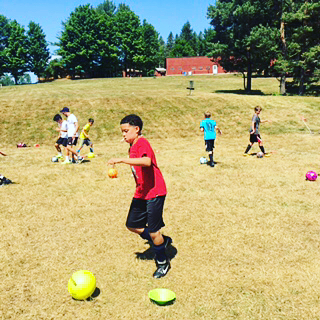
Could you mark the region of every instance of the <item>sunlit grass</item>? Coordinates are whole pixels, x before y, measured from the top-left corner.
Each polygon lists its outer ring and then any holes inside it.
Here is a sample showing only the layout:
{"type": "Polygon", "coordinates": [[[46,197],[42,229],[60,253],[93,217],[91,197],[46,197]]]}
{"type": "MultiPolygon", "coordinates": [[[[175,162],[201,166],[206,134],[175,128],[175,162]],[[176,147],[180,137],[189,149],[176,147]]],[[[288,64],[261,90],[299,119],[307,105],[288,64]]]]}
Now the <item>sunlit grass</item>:
{"type": "MultiPolygon", "coordinates": [[[[79,81],[60,81],[55,83],[0,89],[2,139],[0,149],[9,155],[0,159],[0,173],[13,180],[16,184],[0,188],[1,209],[0,282],[0,314],[3,319],[193,319],[317,319],[319,315],[319,211],[320,201],[319,182],[307,182],[304,174],[309,170],[318,171],[318,158],[320,102],[318,98],[282,97],[271,95],[278,85],[275,79],[261,80],[270,95],[258,96],[213,93],[214,87],[226,90],[241,90],[242,77],[224,76],[220,78],[194,77],[196,91],[190,96],[185,88],[190,78],[126,79],[79,81]],[[164,213],[165,227],[162,232],[172,236],[177,253],[171,262],[172,268],[162,280],[153,280],[154,262],[137,260],[135,253],[149,250],[149,245],[125,229],[125,221],[134,190],[134,181],[128,166],[118,165],[118,179],[108,179],[106,161],[113,156],[127,156],[128,145],[120,142],[119,122],[122,116],[132,112],[140,113],[145,122],[145,135],[151,142],[167,184],[168,192],[164,213]],[[52,116],[65,105],[69,105],[83,126],[91,115],[96,120],[91,132],[97,157],[80,165],[63,166],[49,161],[55,153],[53,145],[56,138],[52,116]],[[199,158],[205,156],[203,139],[198,127],[203,113],[207,109],[212,111],[223,133],[216,141],[215,158],[217,165],[213,169],[199,163],[199,158]],[[254,106],[259,104],[264,108],[260,116],[274,121],[260,126],[267,153],[273,151],[270,158],[242,157],[243,152],[248,142],[248,130],[254,106]],[[67,290],[67,282],[72,273],[80,269],[88,269],[95,274],[100,295],[92,301],[73,301],[67,290]],[[158,287],[168,288],[177,293],[177,300],[172,306],[160,307],[149,302],[148,291],[158,287]],[[299,115],[305,115],[316,134],[309,134],[299,115]],[[31,148],[17,149],[15,144],[21,141],[27,142],[31,148]],[[40,142],[40,149],[32,146],[40,142]]],[[[255,146],[252,152],[260,150],[255,146]]]]}

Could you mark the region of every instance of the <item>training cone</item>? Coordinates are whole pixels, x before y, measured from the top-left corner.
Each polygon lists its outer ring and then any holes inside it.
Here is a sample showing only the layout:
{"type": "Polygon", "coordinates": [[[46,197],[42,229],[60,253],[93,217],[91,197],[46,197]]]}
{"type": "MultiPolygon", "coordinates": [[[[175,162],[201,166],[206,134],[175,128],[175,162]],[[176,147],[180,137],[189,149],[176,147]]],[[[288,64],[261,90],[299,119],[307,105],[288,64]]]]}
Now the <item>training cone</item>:
{"type": "Polygon", "coordinates": [[[172,304],[175,300],[176,298],[176,294],[171,290],[163,288],[159,288],[149,291],[148,295],[151,301],[157,304],[162,306],[172,304]]]}
{"type": "Polygon", "coordinates": [[[69,280],[68,285],[68,290],[70,294],[74,299],[79,300],[84,300],[88,298],[92,295],[96,288],[96,279],[94,275],[90,271],[86,270],[82,270],[75,272],[69,280]]]}

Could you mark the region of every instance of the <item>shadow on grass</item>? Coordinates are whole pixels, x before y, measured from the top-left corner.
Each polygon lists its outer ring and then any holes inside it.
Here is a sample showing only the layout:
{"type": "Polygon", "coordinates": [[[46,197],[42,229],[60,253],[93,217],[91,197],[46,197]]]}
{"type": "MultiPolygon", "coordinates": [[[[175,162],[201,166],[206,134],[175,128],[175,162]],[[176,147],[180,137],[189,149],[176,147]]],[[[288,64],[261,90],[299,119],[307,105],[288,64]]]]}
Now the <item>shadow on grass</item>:
{"type": "Polygon", "coordinates": [[[95,290],[93,293],[90,297],[85,300],[90,301],[91,301],[95,298],[99,296],[101,291],[100,290],[97,286],[95,290]]]}
{"type": "MultiPolygon", "coordinates": [[[[222,162],[213,161],[214,165],[219,164],[222,162]]],[[[208,166],[210,166],[210,162],[209,161],[205,164],[208,166]]]]}
{"type": "Polygon", "coordinates": [[[240,90],[217,90],[212,93],[217,93],[234,94],[251,95],[260,95],[264,96],[265,94],[260,90],[253,90],[249,91],[238,89],[240,90]]]}
{"type": "Polygon", "coordinates": [[[73,300],[78,301],[91,301],[95,299],[95,298],[99,296],[101,291],[100,290],[97,286],[95,289],[95,290],[91,296],[84,300],[78,300],[72,297],[73,300]]]}
{"type": "MultiPolygon", "coordinates": [[[[152,247],[148,241],[147,244],[149,244],[150,247],[143,252],[136,252],[136,258],[140,260],[153,260],[155,259],[155,255],[153,250],[152,247]]],[[[174,259],[178,251],[177,250],[171,243],[166,249],[166,253],[169,259],[170,260],[174,259]]]]}

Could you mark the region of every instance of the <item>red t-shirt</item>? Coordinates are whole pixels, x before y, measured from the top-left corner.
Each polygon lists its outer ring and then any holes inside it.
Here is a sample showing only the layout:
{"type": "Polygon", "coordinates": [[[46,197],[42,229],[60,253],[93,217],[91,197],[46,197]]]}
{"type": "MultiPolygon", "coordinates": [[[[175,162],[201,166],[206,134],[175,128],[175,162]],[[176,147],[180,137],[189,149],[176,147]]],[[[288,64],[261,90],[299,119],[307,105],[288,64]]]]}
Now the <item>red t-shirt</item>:
{"type": "Polygon", "coordinates": [[[164,196],[167,192],[165,182],[161,172],[157,165],[156,158],[153,150],[148,140],[141,136],[134,145],[131,146],[129,152],[129,158],[136,158],[149,157],[151,160],[151,167],[131,166],[133,174],[135,178],[136,184],[136,190],[133,198],[148,200],[154,198],[158,196],[164,196]]]}

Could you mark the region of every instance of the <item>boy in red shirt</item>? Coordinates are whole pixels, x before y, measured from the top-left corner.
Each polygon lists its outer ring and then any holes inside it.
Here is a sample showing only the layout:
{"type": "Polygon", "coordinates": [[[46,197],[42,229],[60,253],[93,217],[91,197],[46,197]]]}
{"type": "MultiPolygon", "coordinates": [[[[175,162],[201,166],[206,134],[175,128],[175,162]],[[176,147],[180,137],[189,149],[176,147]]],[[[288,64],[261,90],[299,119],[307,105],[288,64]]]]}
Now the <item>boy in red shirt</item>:
{"type": "Polygon", "coordinates": [[[167,236],[163,236],[159,231],[164,225],[162,216],[164,203],[167,192],[165,182],[159,168],[158,168],[154,152],[147,139],[142,136],[141,132],[143,125],[141,118],[136,115],[132,114],[123,118],[120,123],[121,128],[124,140],[130,144],[129,154],[129,158],[113,158],[108,161],[108,164],[113,165],[117,163],[124,163],[130,165],[136,182],[136,190],[131,204],[126,223],[127,228],[131,231],[138,234],[145,240],[152,241],[156,259],[157,269],[153,275],[156,278],[160,278],[166,275],[170,268],[170,262],[164,249],[172,243],[172,239],[167,236]]]}

